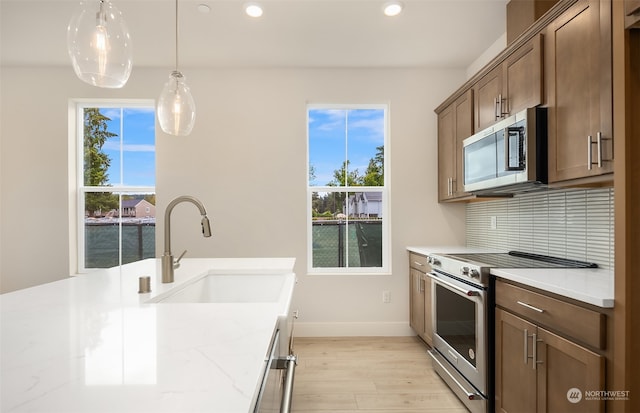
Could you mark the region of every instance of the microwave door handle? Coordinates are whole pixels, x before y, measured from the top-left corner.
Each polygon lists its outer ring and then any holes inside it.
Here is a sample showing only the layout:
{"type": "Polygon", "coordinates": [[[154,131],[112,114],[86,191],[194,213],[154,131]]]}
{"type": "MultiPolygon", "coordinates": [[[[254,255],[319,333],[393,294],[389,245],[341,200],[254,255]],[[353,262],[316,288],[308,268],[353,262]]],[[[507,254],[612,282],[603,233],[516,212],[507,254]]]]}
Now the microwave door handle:
{"type": "Polygon", "coordinates": [[[521,171],[525,170],[524,154],[522,150],[524,143],[524,127],[508,127],[504,129],[504,135],[505,159],[505,171],[521,171]],[[520,145],[518,159],[518,165],[514,166],[511,166],[510,161],[510,134],[514,132],[517,133],[518,139],[518,144],[520,145]]]}

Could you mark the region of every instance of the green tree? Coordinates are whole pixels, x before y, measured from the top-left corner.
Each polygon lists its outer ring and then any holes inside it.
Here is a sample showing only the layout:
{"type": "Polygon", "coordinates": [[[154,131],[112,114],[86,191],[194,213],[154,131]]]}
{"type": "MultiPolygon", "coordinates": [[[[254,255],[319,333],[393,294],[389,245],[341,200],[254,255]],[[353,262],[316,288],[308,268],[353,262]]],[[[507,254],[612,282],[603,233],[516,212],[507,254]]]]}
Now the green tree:
{"type": "Polygon", "coordinates": [[[362,177],[359,176],[359,172],[357,169],[353,170],[349,170],[348,168],[350,161],[346,160],[342,165],[340,169],[334,171],[334,176],[333,180],[328,183],[327,186],[362,186],[362,177]]]}
{"type": "MultiPolygon", "coordinates": [[[[108,139],[118,135],[107,130],[107,122],[111,119],[101,114],[98,108],[86,108],[84,112],[84,184],[87,186],[110,186],[108,183],[108,171],[111,161],[107,154],[103,152],[102,147],[108,139]]],[[[85,200],[85,209],[91,214],[118,208],[118,197],[112,193],[106,192],[100,193],[87,193],[85,200]]]]}
{"type": "Polygon", "coordinates": [[[364,186],[384,186],[384,146],[379,146],[375,149],[377,150],[375,157],[370,160],[364,176],[362,180],[364,186]]]}

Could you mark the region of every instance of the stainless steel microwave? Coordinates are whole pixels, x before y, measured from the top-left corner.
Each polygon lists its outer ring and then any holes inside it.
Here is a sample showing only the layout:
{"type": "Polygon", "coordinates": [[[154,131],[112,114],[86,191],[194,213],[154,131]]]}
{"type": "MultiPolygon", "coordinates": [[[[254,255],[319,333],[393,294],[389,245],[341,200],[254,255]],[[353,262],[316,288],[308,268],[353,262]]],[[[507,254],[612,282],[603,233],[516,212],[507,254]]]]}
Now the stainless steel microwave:
{"type": "Polygon", "coordinates": [[[503,194],[525,192],[543,188],[547,181],[547,116],[546,108],[530,108],[509,117],[482,131],[464,140],[463,147],[464,191],[479,194],[503,194]]]}

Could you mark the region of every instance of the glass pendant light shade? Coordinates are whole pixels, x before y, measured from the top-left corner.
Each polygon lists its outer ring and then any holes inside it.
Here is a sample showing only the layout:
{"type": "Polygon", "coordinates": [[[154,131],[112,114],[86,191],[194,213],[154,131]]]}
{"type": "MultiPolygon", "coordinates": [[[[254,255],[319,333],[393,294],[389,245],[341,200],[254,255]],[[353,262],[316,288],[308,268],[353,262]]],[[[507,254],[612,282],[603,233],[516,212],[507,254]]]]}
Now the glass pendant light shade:
{"type": "Polygon", "coordinates": [[[164,86],[157,105],[157,116],[162,130],[166,133],[177,136],[186,136],[190,134],[195,123],[195,102],[181,72],[176,70],[171,73],[168,81],[164,86]]]}
{"type": "Polygon", "coordinates": [[[86,0],[81,2],[78,9],[70,21],[67,31],[67,47],[76,75],[85,82],[98,87],[109,88],[119,88],[126,84],[132,69],[132,44],[128,29],[120,11],[108,0],[86,0]]]}

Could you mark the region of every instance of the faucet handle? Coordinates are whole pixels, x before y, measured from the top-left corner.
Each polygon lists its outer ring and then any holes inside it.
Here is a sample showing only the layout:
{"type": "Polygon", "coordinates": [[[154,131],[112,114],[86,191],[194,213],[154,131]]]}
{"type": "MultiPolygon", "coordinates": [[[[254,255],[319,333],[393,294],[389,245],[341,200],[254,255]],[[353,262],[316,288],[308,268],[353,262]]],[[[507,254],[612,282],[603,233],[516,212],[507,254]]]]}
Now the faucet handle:
{"type": "Polygon", "coordinates": [[[184,256],[187,252],[186,248],[175,261],[173,265],[174,269],[179,268],[180,264],[180,261],[184,256]]]}

